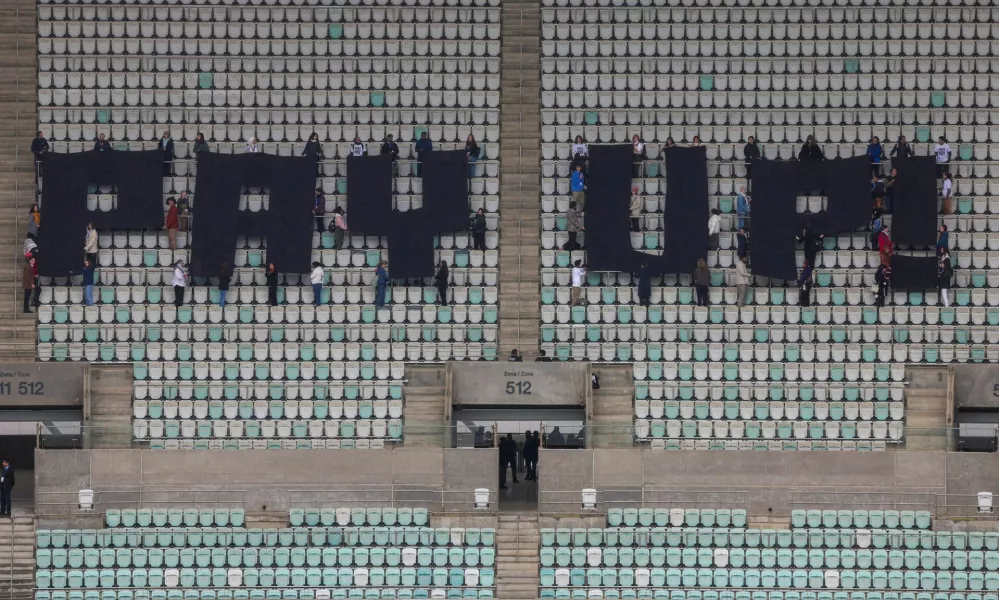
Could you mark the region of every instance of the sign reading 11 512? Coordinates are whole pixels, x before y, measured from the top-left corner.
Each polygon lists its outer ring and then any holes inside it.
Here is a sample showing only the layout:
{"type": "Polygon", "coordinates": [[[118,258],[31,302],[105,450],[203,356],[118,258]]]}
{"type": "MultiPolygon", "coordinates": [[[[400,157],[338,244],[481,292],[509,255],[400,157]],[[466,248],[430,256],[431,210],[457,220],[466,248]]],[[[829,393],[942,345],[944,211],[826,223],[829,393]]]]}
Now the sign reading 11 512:
{"type": "Polygon", "coordinates": [[[18,382],[17,387],[13,387],[11,382],[0,382],[0,396],[8,396],[14,394],[25,396],[33,396],[44,395],[44,382],[23,382],[18,382]]]}

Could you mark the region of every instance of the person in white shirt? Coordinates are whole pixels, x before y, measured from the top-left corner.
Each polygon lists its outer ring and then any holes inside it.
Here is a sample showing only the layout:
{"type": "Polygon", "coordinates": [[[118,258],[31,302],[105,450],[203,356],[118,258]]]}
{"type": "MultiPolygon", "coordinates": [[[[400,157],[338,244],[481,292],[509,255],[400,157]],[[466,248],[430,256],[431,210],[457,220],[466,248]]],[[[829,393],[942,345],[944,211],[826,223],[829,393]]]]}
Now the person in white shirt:
{"type": "Polygon", "coordinates": [[[574,171],[577,165],[581,165],[583,168],[583,173],[586,174],[586,162],[588,158],[588,149],[581,135],[577,135],[571,149],[572,162],[571,165],[571,171],[574,171]]]}
{"type": "Polygon", "coordinates": [[[719,242],[721,222],[721,210],[712,208],[708,223],[709,249],[716,250],[719,248],[719,242]]]}
{"type": "Polygon", "coordinates": [[[260,148],[257,142],[255,137],[250,137],[245,147],[245,153],[260,153],[260,148]]]}
{"type": "Polygon", "coordinates": [[[313,268],[310,274],[310,283],[311,281],[314,297],[314,306],[321,306],[322,290],[324,282],[324,271],[320,262],[313,262],[312,265],[313,268]]]}
{"type": "Polygon", "coordinates": [[[581,287],[587,271],[581,260],[576,260],[571,272],[571,282],[572,286],[571,291],[571,305],[576,306],[582,302],[581,295],[581,287]]]}
{"type": "Polygon", "coordinates": [[[948,215],[953,214],[953,208],[952,204],[953,200],[953,179],[950,172],[945,172],[943,175],[943,182],[941,192],[943,214],[948,215]]]}
{"type": "Polygon", "coordinates": [[[356,157],[365,155],[365,147],[358,136],[354,138],[353,142],[350,148],[350,154],[356,157]]]}
{"type": "Polygon", "coordinates": [[[951,148],[943,135],[938,138],[938,142],[934,147],[934,153],[936,162],[937,174],[937,179],[942,178],[948,167],[948,163],[951,157],[951,148]]]}
{"type": "Polygon", "coordinates": [[[640,137],[636,133],[632,139],[633,153],[634,177],[639,178],[644,176],[644,162],[647,157],[646,144],[642,142],[640,137]]]}
{"type": "Polygon", "coordinates": [[[175,306],[180,307],[183,305],[187,282],[187,275],[184,268],[184,262],[182,259],[178,259],[175,263],[172,279],[172,284],[174,288],[175,296],[175,306]]]}

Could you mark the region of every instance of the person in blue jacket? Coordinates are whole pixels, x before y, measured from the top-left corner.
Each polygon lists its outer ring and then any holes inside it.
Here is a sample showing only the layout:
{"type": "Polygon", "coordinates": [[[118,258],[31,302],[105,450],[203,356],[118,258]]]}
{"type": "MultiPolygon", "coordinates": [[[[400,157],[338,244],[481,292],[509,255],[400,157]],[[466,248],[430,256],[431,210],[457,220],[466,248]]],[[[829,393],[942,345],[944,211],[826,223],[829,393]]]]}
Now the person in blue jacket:
{"type": "Polygon", "coordinates": [[[741,186],[738,193],[737,198],[738,229],[745,229],[751,210],[750,201],[746,194],[746,190],[745,186],[741,186]]]}
{"type": "Polygon", "coordinates": [[[379,308],[384,307],[386,296],[386,289],[390,279],[388,269],[388,262],[384,260],[380,261],[376,270],[376,294],[375,305],[379,308]]]}
{"type": "Polygon", "coordinates": [[[949,233],[947,225],[940,225],[938,239],[935,245],[936,251],[939,256],[941,249],[949,250],[949,233]]]}
{"type": "Polygon", "coordinates": [[[866,152],[870,159],[871,165],[871,174],[874,176],[879,176],[881,172],[881,164],[884,160],[884,151],[882,146],[878,137],[874,136],[869,144],[866,152]]]}

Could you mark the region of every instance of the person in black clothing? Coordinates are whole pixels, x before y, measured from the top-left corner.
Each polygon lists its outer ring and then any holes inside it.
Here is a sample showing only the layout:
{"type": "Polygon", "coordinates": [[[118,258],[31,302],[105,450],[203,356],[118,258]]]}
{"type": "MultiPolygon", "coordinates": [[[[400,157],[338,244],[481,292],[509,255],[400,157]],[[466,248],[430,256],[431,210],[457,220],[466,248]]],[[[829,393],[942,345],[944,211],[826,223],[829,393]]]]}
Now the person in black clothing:
{"type": "Polygon", "coordinates": [[[393,173],[394,175],[396,172],[396,164],[399,154],[399,149],[398,144],[394,141],[393,137],[390,133],[386,138],[386,140],[382,145],[380,151],[380,155],[390,155],[392,163],[393,173]]]}
{"type": "Polygon", "coordinates": [[[105,139],[105,134],[101,133],[96,141],[93,150],[101,152],[109,152],[113,150],[112,145],[105,139]]]}
{"type": "Polygon", "coordinates": [[[548,357],[545,350],[539,350],[539,356],[535,358],[535,362],[552,362],[551,357],[548,357]]]}
{"type": "Polygon", "coordinates": [[[744,148],[744,152],[746,171],[746,179],[752,181],[752,165],[753,161],[761,159],[761,152],[754,136],[750,136],[744,148]]]}
{"type": "Polygon", "coordinates": [[[197,133],[195,141],[193,145],[193,151],[195,158],[201,152],[210,152],[210,147],[206,141],[203,133],[197,133]]]}
{"type": "Polygon", "coordinates": [[[499,451],[501,467],[500,480],[500,489],[507,489],[506,482],[506,471],[508,467],[512,469],[512,478],[514,483],[519,483],[517,476],[517,453],[518,449],[516,441],[512,438],[512,434],[507,434],[507,436],[500,441],[499,451]]]}
{"type": "Polygon", "coordinates": [[[821,149],[816,142],[815,137],[809,134],[799,153],[798,158],[800,161],[813,160],[823,160],[824,156],[821,149]]]}
{"type": "Polygon", "coordinates": [[[914,156],[914,150],[911,145],[907,143],[905,136],[899,136],[898,140],[890,152],[888,157],[892,158],[897,157],[902,159],[914,156]]]}
{"type": "Polygon", "coordinates": [[[278,304],[277,292],[278,284],[278,276],[274,263],[269,263],[266,273],[266,283],[268,290],[268,304],[271,306],[277,306],[278,304]]]}
{"type": "Polygon", "coordinates": [[[523,454],[526,470],[526,474],[525,479],[531,481],[537,481],[536,467],[539,453],[539,446],[540,442],[529,429],[525,433],[525,441],[523,447],[523,454]]]}
{"type": "Polygon", "coordinates": [[[888,176],[884,179],[885,195],[885,212],[890,214],[893,210],[895,194],[895,184],[898,177],[897,169],[893,167],[890,171],[888,176]]]}
{"type": "Polygon", "coordinates": [[[439,268],[434,279],[438,294],[437,305],[448,306],[447,292],[449,281],[449,271],[447,262],[444,260],[440,260],[439,268]]]}
{"type": "Polygon", "coordinates": [[[325,224],[325,210],[326,199],[322,188],[316,188],[315,192],[314,207],[313,212],[315,220],[316,231],[321,234],[326,231],[325,224]]]}
{"type": "Polygon", "coordinates": [[[508,362],[524,362],[522,357],[517,349],[513,349],[509,357],[508,358],[508,362]]]}
{"type": "Polygon", "coordinates": [[[879,308],[884,306],[890,285],[891,271],[890,265],[883,263],[878,267],[875,277],[877,287],[877,294],[875,302],[875,306],[879,308]]]}
{"type": "Polygon", "coordinates": [[[646,307],[650,306],[651,298],[651,270],[647,262],[643,260],[642,264],[639,269],[638,274],[637,294],[641,305],[646,307]]]}
{"type": "Polygon", "coordinates": [[[821,248],[825,234],[819,234],[817,235],[806,225],[801,234],[796,237],[796,241],[803,243],[803,247],[807,264],[814,265],[816,259],[817,253],[821,248]]]}
{"type": "Polygon", "coordinates": [[[0,468],[0,517],[11,517],[11,511],[12,507],[11,498],[11,491],[15,484],[15,473],[8,460],[4,459],[0,468]]]}
{"type": "Polygon", "coordinates": [[[38,131],[36,138],[32,140],[31,146],[31,150],[35,157],[36,167],[36,179],[40,178],[42,174],[42,163],[50,148],[47,140],[44,136],[42,131],[38,131]]]}
{"type": "Polygon", "coordinates": [[[470,226],[471,233],[473,234],[473,250],[486,250],[485,243],[486,220],[484,214],[484,209],[479,208],[472,220],[470,226]]]}
{"type": "Polygon", "coordinates": [[[420,139],[416,142],[415,147],[417,158],[416,172],[413,174],[417,176],[422,176],[423,172],[423,161],[428,153],[432,151],[433,147],[426,131],[421,133],[420,139]]]}
{"type": "Polygon", "coordinates": [[[810,263],[806,261],[803,266],[803,270],[798,280],[797,284],[799,288],[799,305],[806,307],[810,306],[810,292],[814,283],[813,276],[813,269],[810,263]]]}
{"type": "Polygon", "coordinates": [[[739,228],[737,235],[737,255],[740,259],[747,256],[749,251],[749,235],[745,229],[746,228],[739,228]]]}
{"type": "Polygon", "coordinates": [[[223,262],[220,266],[218,276],[219,302],[220,308],[224,308],[227,294],[230,284],[232,272],[227,262],[223,262]]]}
{"type": "Polygon", "coordinates": [[[173,162],[175,158],[174,142],[172,139],[168,130],[166,130],[158,143],[159,149],[163,151],[163,176],[166,177],[173,175],[173,162]]]}
{"type": "Polygon", "coordinates": [[[324,158],[324,154],[322,144],[320,143],[318,133],[313,132],[306,143],[303,149],[302,156],[314,157],[318,160],[322,160],[324,158]]]}

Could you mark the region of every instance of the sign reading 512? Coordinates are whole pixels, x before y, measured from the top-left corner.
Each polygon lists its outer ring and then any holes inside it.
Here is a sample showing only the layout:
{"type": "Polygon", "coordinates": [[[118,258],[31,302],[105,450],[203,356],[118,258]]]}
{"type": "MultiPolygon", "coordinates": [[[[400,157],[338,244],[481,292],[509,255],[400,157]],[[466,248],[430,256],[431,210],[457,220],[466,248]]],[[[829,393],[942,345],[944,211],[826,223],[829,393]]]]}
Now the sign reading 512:
{"type": "Polygon", "coordinates": [[[44,383],[36,381],[20,381],[16,386],[9,382],[0,382],[0,396],[9,396],[13,394],[24,396],[39,396],[44,395],[44,383]]]}
{"type": "Polygon", "coordinates": [[[53,363],[0,363],[0,404],[6,407],[17,406],[43,406],[47,407],[64,406],[81,406],[83,402],[84,384],[84,364],[53,363]]]}

